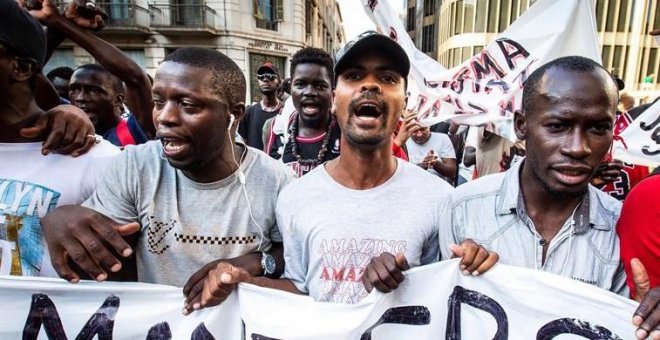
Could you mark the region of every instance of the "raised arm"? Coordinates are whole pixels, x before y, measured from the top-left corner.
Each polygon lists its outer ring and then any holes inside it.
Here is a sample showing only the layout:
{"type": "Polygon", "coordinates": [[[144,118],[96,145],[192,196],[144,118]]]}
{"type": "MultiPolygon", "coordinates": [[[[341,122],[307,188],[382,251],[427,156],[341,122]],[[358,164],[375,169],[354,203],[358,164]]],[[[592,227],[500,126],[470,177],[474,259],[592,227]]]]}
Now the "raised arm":
{"type": "MultiPolygon", "coordinates": [[[[127,106],[136,117],[142,128],[150,139],[155,136],[155,130],[151,116],[153,108],[153,102],[151,94],[151,84],[147,75],[141,67],[132,60],[123,52],[111,44],[95,36],[77,24],[81,17],[77,12],[75,4],[71,3],[67,8],[63,17],[56,11],[46,11],[47,15],[41,20],[49,29],[60,33],[80,46],[92,55],[107,71],[116,76],[125,84],[127,106]]],[[[41,6],[45,9],[53,6],[50,0],[44,0],[41,6]]],[[[56,32],[51,32],[49,36],[57,38],[56,32]]],[[[54,47],[56,41],[49,44],[49,50],[54,47]]]]}

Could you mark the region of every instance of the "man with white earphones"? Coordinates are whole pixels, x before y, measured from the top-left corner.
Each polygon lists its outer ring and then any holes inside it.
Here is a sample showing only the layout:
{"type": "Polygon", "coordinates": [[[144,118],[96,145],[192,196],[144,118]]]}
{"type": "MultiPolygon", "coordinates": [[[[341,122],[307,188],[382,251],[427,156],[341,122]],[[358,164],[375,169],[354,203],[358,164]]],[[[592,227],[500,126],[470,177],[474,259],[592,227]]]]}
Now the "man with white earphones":
{"type": "MultiPolygon", "coordinates": [[[[135,252],[138,281],[179,286],[187,297],[184,314],[200,308],[199,299],[208,272],[222,261],[244,269],[252,275],[276,277],[283,271],[281,236],[275,222],[275,207],[277,195],[293,176],[288,168],[259,151],[233,141],[237,125],[244,111],[245,79],[240,68],[225,55],[214,50],[198,48],[182,48],[167,56],[157,70],[153,87],[154,108],[153,117],[159,139],[136,147],[129,147],[108,170],[92,197],[81,206],[66,206],[43,218],[46,237],[55,267],[60,276],[75,283],[81,277],[66,264],[69,257],[97,281],[106,280],[110,274],[124,270],[118,258],[131,256],[135,252]],[[130,244],[119,235],[132,234],[140,231],[134,243],[130,244]]],[[[227,286],[223,297],[214,302],[219,303],[230,293],[231,287],[227,286]]]]}

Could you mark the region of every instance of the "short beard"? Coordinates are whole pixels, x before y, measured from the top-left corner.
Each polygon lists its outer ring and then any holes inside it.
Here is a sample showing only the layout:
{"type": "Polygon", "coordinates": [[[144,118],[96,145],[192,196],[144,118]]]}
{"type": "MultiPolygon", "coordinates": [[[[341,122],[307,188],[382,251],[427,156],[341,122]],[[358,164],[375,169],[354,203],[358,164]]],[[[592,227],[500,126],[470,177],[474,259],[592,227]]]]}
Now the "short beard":
{"type": "Polygon", "coordinates": [[[572,192],[563,192],[552,189],[545,179],[540,175],[541,171],[538,165],[538,162],[533,161],[529,162],[530,160],[528,156],[524,161],[530,163],[532,169],[532,173],[534,177],[541,185],[544,191],[550,195],[558,199],[573,198],[580,198],[584,196],[588,191],[588,185],[578,191],[572,192]]]}

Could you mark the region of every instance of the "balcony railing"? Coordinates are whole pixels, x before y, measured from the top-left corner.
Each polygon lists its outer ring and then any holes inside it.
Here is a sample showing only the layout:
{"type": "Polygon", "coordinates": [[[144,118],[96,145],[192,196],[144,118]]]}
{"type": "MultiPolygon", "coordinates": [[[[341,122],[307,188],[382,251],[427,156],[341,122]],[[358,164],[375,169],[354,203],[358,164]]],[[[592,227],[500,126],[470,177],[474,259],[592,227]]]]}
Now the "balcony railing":
{"type": "Polygon", "coordinates": [[[151,22],[151,27],[166,28],[200,28],[215,31],[215,25],[216,11],[206,5],[198,4],[150,4],[151,22]]]}
{"type": "Polygon", "coordinates": [[[148,30],[150,22],[150,17],[148,9],[145,8],[132,3],[103,3],[101,2],[96,5],[103,8],[109,17],[107,24],[110,27],[117,27],[134,28],[132,27],[143,28],[148,30]]]}
{"type": "Polygon", "coordinates": [[[272,21],[260,19],[256,18],[256,27],[258,28],[270,30],[277,31],[278,27],[278,21],[272,21]]]}

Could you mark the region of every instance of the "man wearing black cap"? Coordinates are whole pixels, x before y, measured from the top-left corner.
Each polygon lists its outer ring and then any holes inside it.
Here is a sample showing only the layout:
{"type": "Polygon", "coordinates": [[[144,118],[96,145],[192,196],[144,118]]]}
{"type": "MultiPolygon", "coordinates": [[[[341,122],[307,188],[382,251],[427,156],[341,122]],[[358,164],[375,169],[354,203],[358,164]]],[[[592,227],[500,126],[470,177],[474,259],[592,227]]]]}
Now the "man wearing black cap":
{"type": "Polygon", "coordinates": [[[0,227],[0,275],[56,276],[46,248],[42,241],[42,229],[40,218],[57,207],[68,204],[78,204],[91,195],[103,167],[119,150],[103,140],[88,153],[78,158],[52,154],[43,157],[43,141],[47,138],[39,133],[25,133],[25,128],[31,127],[45,115],[35,101],[35,83],[44,62],[46,53],[45,35],[40,24],[12,0],[0,0],[0,12],[2,16],[0,23],[0,94],[0,148],[0,227]]]}
{"type": "MultiPolygon", "coordinates": [[[[392,135],[406,103],[406,78],[410,67],[408,59],[402,48],[387,36],[374,32],[365,32],[338,52],[334,69],[336,82],[333,105],[342,133],[340,156],[313,170],[284,189],[278,198],[277,219],[285,244],[285,280],[251,278],[244,270],[224,264],[216,267],[203,293],[203,304],[211,300],[218,290],[213,282],[229,284],[241,281],[308,295],[322,302],[357,303],[374,287],[384,291],[395,288],[402,279],[401,270],[437,261],[439,250],[438,229],[444,225],[451,187],[447,183],[417,167],[392,155],[392,135]],[[401,209],[401,202],[416,202],[401,209]]],[[[498,259],[470,240],[453,248],[460,257],[463,252],[486,254],[476,261],[462,264],[474,269],[487,270],[498,259]]]]}
{"type": "Polygon", "coordinates": [[[257,75],[259,87],[262,94],[262,98],[259,103],[253,105],[247,109],[243,118],[240,123],[238,132],[246,144],[263,151],[264,147],[263,138],[263,129],[264,125],[267,120],[276,116],[282,108],[282,103],[277,97],[277,90],[281,82],[278,68],[270,62],[267,62],[257,69],[257,75]]]}

